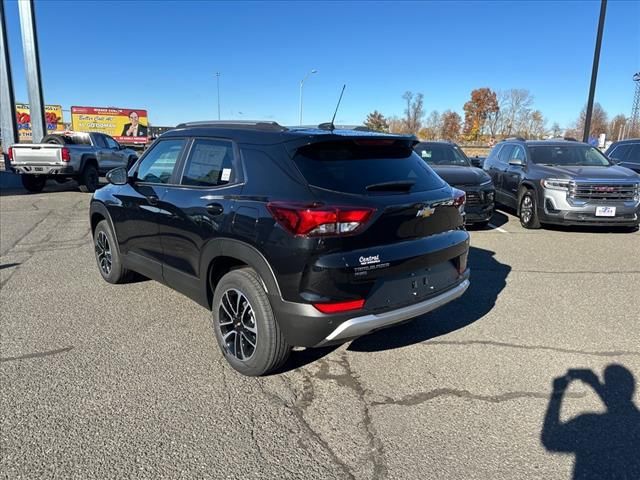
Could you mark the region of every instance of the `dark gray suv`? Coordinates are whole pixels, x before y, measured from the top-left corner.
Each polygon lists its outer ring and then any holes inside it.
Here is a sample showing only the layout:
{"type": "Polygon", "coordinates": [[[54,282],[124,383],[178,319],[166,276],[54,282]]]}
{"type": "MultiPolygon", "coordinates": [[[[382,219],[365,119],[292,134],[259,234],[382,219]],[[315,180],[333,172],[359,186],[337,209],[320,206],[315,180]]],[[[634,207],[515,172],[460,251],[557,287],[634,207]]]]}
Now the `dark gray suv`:
{"type": "Polygon", "coordinates": [[[518,137],[500,142],[492,151],[482,167],[491,177],[496,189],[496,202],[515,209],[524,228],[539,228],[543,223],[578,225],[613,225],[637,229],[639,224],[640,186],[640,175],[628,169],[614,164],[596,148],[581,142],[561,140],[527,141],[518,137]]]}

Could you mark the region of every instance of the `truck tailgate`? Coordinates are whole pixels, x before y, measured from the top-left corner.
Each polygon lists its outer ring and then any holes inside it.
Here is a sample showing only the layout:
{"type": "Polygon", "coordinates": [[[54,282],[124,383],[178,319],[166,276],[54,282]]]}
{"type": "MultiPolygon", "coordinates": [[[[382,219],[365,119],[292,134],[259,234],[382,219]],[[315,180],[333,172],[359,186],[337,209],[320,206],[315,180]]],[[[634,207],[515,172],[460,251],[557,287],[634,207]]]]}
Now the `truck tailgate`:
{"type": "Polygon", "coordinates": [[[57,165],[62,164],[62,160],[61,151],[63,147],[61,145],[49,144],[35,144],[31,145],[27,144],[12,145],[13,157],[13,163],[16,165],[24,164],[35,165],[57,165]]]}

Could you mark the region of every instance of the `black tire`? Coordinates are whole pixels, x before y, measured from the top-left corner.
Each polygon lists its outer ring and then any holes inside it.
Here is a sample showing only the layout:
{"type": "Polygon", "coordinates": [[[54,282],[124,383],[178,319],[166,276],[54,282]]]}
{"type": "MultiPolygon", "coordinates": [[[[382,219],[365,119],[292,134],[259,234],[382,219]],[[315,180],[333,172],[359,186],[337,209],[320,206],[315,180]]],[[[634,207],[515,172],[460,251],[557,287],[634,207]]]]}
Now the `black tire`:
{"type": "Polygon", "coordinates": [[[89,163],[85,165],[85,166],[80,176],[79,181],[79,187],[81,191],[87,193],[92,193],[96,191],[99,186],[99,175],[98,171],[96,167],[93,163],[89,163]]]}
{"type": "Polygon", "coordinates": [[[519,206],[519,217],[521,225],[526,229],[539,229],[541,226],[538,215],[536,198],[534,190],[525,190],[521,196],[519,206]]]}
{"type": "Polygon", "coordinates": [[[20,175],[22,184],[24,188],[28,191],[32,193],[38,193],[42,191],[45,185],[47,180],[46,176],[40,175],[31,175],[24,174],[20,175]]]}
{"type": "Polygon", "coordinates": [[[98,223],[95,229],[93,238],[95,254],[99,272],[104,280],[113,284],[125,283],[132,278],[134,273],[124,268],[114,235],[107,221],[103,220],[98,223]]]}
{"type": "Polygon", "coordinates": [[[212,306],[212,321],[216,339],[228,363],[237,371],[248,376],[260,376],[276,370],[284,364],[288,358],[291,348],[286,342],[275,318],[265,290],[257,273],[252,268],[243,268],[229,272],[219,281],[214,294],[212,306]]]}

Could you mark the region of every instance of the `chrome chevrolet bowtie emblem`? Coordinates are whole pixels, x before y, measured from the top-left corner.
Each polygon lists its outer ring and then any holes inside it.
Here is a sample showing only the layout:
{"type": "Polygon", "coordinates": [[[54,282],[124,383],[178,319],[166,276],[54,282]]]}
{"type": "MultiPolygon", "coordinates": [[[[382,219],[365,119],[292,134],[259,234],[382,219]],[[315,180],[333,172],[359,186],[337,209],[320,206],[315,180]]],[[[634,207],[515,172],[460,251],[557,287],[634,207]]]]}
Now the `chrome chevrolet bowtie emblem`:
{"type": "Polygon", "coordinates": [[[418,210],[416,216],[416,217],[420,217],[425,218],[429,217],[435,212],[435,208],[432,208],[428,206],[424,206],[418,210]]]}

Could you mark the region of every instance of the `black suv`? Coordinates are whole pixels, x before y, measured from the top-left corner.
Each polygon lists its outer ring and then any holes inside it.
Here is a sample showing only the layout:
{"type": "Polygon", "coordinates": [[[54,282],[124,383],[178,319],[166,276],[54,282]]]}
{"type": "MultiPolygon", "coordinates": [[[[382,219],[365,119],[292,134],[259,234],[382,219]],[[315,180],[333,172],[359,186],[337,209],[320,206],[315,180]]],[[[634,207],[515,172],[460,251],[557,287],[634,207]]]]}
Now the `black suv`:
{"type": "Polygon", "coordinates": [[[629,139],[616,142],[610,145],[610,146],[605,153],[613,162],[619,165],[633,170],[637,173],[640,173],[640,139],[629,139]]]}
{"type": "Polygon", "coordinates": [[[543,223],[577,225],[595,225],[623,226],[636,230],[640,221],[638,211],[640,203],[640,176],[629,169],[614,165],[596,148],[584,143],[564,140],[526,141],[520,137],[501,142],[492,150],[483,167],[492,178],[496,189],[496,202],[515,209],[524,228],[539,228],[543,223]]]}
{"type": "Polygon", "coordinates": [[[130,170],[116,169],[107,174],[110,184],[95,192],[89,211],[99,271],[105,280],[114,284],[125,281],[132,270],[182,292],[212,312],[215,336],[230,365],[246,375],[260,375],[278,368],[286,360],[291,346],[309,347],[343,342],[393,324],[403,322],[441,306],[463,294],[469,284],[467,263],[469,236],[463,225],[464,193],[448,186],[412,151],[416,138],[349,130],[283,128],[275,123],[185,123],[159,137],[130,170]]]}
{"type": "Polygon", "coordinates": [[[474,224],[478,226],[484,226],[488,225],[493,214],[495,190],[490,176],[481,169],[474,167],[469,159],[456,144],[447,142],[420,142],[414,148],[418,155],[429,164],[434,171],[450,185],[464,191],[466,195],[465,212],[465,220],[467,224],[474,224]]]}

